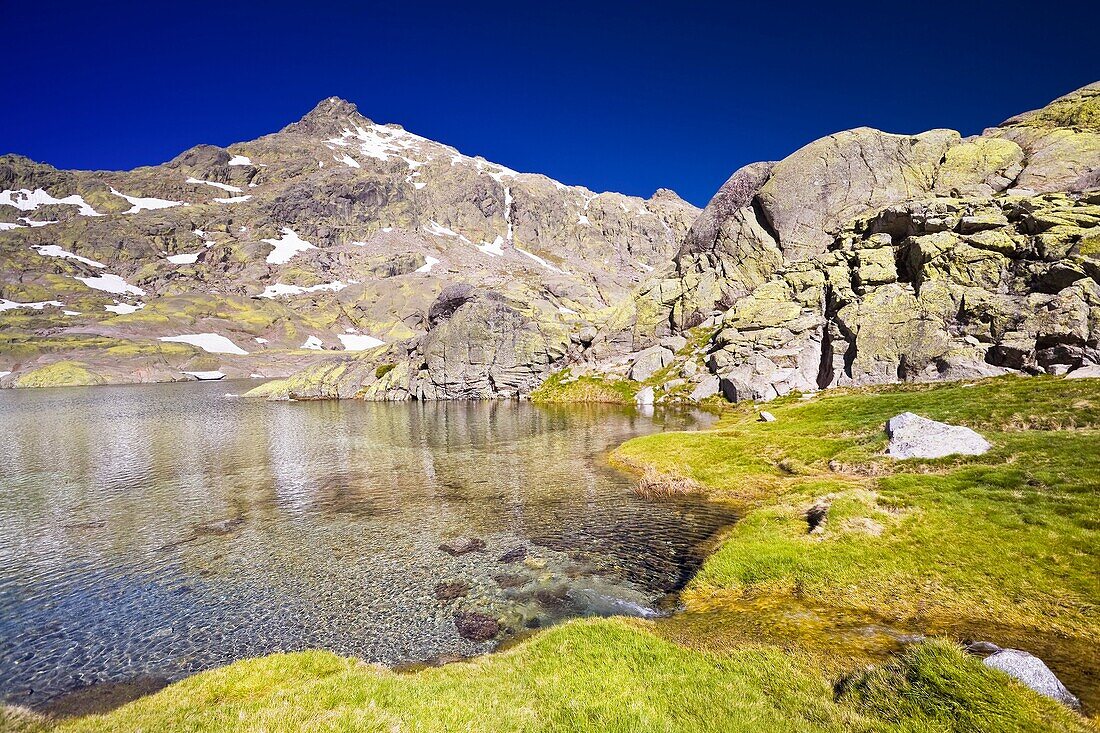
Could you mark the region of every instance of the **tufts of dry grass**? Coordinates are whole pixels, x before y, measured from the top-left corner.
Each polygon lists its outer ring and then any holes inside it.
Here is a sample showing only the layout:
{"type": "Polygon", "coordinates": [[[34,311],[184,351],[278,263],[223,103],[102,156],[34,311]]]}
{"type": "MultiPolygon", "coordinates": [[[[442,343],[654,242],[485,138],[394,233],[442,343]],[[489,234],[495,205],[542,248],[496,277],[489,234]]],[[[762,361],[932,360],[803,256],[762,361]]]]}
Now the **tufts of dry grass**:
{"type": "Polygon", "coordinates": [[[633,489],[635,494],[645,498],[669,498],[703,493],[706,489],[696,481],[679,473],[661,473],[651,466],[648,466],[639,481],[633,489]]]}

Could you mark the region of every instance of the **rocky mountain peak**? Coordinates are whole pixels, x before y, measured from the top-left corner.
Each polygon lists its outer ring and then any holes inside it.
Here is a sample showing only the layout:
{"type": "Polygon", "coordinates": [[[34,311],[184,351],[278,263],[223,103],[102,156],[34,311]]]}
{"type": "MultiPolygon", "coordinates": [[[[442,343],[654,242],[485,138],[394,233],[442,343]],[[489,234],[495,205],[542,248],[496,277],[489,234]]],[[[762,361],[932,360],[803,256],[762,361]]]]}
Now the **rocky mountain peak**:
{"type": "Polygon", "coordinates": [[[283,132],[326,133],[346,126],[349,118],[363,119],[356,105],[351,102],[336,96],[331,96],[321,101],[299,121],[284,128],[283,132]]]}
{"type": "Polygon", "coordinates": [[[662,200],[674,202],[677,202],[682,200],[680,196],[673,190],[666,188],[658,188],[650,198],[650,199],[655,201],[662,200]]]}

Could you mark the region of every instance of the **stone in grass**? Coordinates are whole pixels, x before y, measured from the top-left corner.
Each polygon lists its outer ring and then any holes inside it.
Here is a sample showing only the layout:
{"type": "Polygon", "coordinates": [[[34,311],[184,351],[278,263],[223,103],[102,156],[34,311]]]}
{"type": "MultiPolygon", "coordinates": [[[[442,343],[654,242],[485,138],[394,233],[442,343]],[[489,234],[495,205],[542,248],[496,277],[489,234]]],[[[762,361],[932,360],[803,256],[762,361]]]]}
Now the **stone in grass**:
{"type": "Polygon", "coordinates": [[[955,454],[972,455],[979,455],[988,451],[991,446],[980,434],[966,427],[949,425],[906,412],[892,418],[886,422],[886,431],[890,439],[886,454],[898,459],[921,458],[937,458],[955,454]]]}
{"type": "Polygon", "coordinates": [[[471,552],[483,550],[486,545],[485,541],[479,538],[467,537],[461,537],[443,542],[438,548],[448,554],[454,556],[462,555],[471,552]]]}
{"type": "Polygon", "coordinates": [[[1016,679],[1038,693],[1075,709],[1080,709],[1080,700],[1071,693],[1041,659],[1023,651],[1012,649],[1002,649],[984,659],[983,663],[988,667],[999,670],[1016,679]]]}
{"type": "Polygon", "coordinates": [[[776,420],[775,416],[771,413],[767,411],[761,411],[759,414],[758,421],[763,422],[775,422],[776,420]]]}
{"type": "Polygon", "coordinates": [[[1100,365],[1091,364],[1082,366],[1069,372],[1066,376],[1067,379],[1090,378],[1100,378],[1100,365]]]}
{"type": "Polygon", "coordinates": [[[456,612],[453,617],[455,626],[460,636],[470,641],[481,642],[492,640],[500,631],[500,626],[496,619],[484,614],[476,612],[456,612]]]}

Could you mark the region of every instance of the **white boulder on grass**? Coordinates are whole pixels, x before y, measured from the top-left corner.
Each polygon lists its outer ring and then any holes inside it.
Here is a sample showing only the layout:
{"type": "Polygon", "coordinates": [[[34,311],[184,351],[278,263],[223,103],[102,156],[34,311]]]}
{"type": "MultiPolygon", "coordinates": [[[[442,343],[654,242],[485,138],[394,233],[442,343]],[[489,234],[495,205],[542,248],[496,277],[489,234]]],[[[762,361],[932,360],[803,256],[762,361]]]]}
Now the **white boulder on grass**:
{"type": "Polygon", "coordinates": [[[1012,649],[1003,649],[982,660],[985,666],[1002,671],[1038,693],[1076,709],[1080,707],[1080,700],[1071,693],[1041,659],[1023,651],[1012,649]]]}
{"type": "Polygon", "coordinates": [[[890,456],[901,459],[920,458],[938,458],[951,455],[979,455],[988,451],[991,446],[980,434],[966,427],[949,425],[922,417],[910,412],[906,412],[892,418],[886,422],[886,431],[890,439],[886,452],[890,456]]]}
{"type": "Polygon", "coordinates": [[[714,375],[709,375],[700,380],[691,393],[691,399],[694,401],[699,401],[719,393],[719,378],[714,375]]]}
{"type": "Polygon", "coordinates": [[[1090,378],[1100,378],[1100,365],[1092,364],[1088,364],[1080,367],[1069,372],[1066,376],[1067,379],[1090,378]]]}

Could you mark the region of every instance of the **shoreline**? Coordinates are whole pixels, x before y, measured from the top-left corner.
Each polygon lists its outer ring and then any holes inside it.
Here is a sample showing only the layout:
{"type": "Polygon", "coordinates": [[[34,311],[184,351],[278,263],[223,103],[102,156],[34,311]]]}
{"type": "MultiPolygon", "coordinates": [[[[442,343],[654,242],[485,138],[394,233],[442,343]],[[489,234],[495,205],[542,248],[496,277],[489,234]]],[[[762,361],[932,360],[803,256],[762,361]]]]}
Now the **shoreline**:
{"type": "MultiPolygon", "coordinates": [[[[668,618],[649,621],[623,619],[571,620],[473,659],[423,670],[481,670],[498,659],[529,655],[547,636],[568,634],[581,625],[625,626],[699,654],[738,654],[761,645],[810,658],[824,676],[845,680],[868,662],[889,667],[927,648],[925,634],[958,638],[967,629],[990,629],[982,614],[960,617],[954,625],[943,623],[933,604],[913,617],[902,602],[879,616],[860,615],[859,605],[832,603],[808,577],[802,585],[783,585],[781,575],[760,584],[741,580],[724,587],[721,572],[729,547],[747,539],[738,535],[758,532],[759,514],[769,515],[769,523],[800,519],[786,509],[776,514],[775,499],[791,499],[806,484],[818,490],[837,480],[849,482],[857,503],[868,499],[864,494],[884,480],[939,480],[984,462],[984,458],[922,462],[916,471],[875,472],[877,437],[845,436],[829,447],[833,457],[803,454],[808,447],[785,443],[795,456],[768,455],[771,471],[759,472],[764,463],[752,464],[759,456],[727,456],[725,462],[748,460],[751,471],[741,464],[735,485],[713,465],[697,462],[707,441],[740,438],[748,452],[758,447],[753,438],[773,424],[755,423],[755,408],[744,405],[723,410],[717,425],[700,431],[656,433],[626,441],[607,455],[608,466],[635,471],[648,465],[676,464],[702,474],[693,477],[706,487],[707,499],[747,507],[737,523],[720,531],[693,577],[680,592],[681,608],[668,618]],[[744,632],[745,619],[755,620],[755,631],[744,632]],[[830,465],[820,471],[811,469],[823,461],[830,465]],[[869,636],[865,627],[878,627],[869,636]]],[[[1058,384],[1074,384],[1081,396],[1067,409],[1086,411],[1072,419],[1050,415],[1048,426],[1010,428],[1006,440],[1020,441],[1029,431],[1069,437],[1076,431],[1096,432],[1093,398],[1100,398],[1100,380],[1086,380],[1070,383],[1048,378],[1022,380],[1010,377],[965,384],[904,386],[823,393],[807,401],[792,397],[769,404],[784,428],[792,423],[791,412],[826,400],[906,402],[932,393],[950,410],[967,410],[965,403],[990,401],[1007,417],[1014,405],[1005,405],[1009,397],[1041,406],[1044,397],[1058,392],[1058,384]],[[1068,425],[1075,419],[1086,427],[1068,425]],[[979,392],[961,392],[977,386],[979,392]]],[[[1057,669],[1069,669],[1074,656],[1086,653],[1100,636],[1100,629],[1087,613],[1078,620],[1061,619],[1062,626],[1040,636],[1007,616],[992,642],[1021,642],[1057,669]]],[[[1068,673],[1064,678],[1083,700],[1086,715],[1097,715],[1100,689],[1084,690],[1079,686],[1093,674],[1084,669],[1083,676],[1068,673]]],[[[222,676],[241,664],[261,664],[271,657],[258,657],[187,678],[176,685],[215,673],[222,676]]],[[[422,672],[392,672],[416,680],[422,672]]],[[[855,541],[873,541],[878,538],[865,533],[855,541]]],[[[809,539],[821,546],[830,539],[809,539]]]]}

